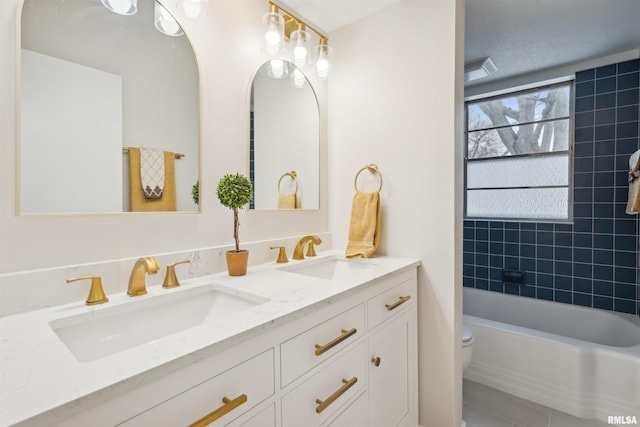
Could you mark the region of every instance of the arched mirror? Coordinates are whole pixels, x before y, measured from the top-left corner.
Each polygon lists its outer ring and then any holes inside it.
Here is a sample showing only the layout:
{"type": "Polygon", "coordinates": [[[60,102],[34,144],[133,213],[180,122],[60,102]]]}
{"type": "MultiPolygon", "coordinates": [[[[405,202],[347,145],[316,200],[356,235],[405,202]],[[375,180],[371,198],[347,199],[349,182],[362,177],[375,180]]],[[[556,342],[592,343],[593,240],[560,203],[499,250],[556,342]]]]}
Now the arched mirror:
{"type": "Polygon", "coordinates": [[[199,177],[200,154],[200,83],[198,65],[192,46],[175,19],[161,4],[153,0],[137,0],[137,11],[129,10],[124,0],[24,0],[19,22],[21,36],[18,62],[20,66],[20,135],[18,143],[19,163],[19,204],[21,213],[78,213],[152,211],[198,211],[191,197],[192,186],[199,177]]]}
{"type": "Polygon", "coordinates": [[[251,86],[250,107],[249,175],[254,185],[254,198],[249,206],[253,209],[319,209],[319,109],[315,92],[304,74],[292,64],[282,60],[273,60],[265,63],[257,70],[251,86]]]}

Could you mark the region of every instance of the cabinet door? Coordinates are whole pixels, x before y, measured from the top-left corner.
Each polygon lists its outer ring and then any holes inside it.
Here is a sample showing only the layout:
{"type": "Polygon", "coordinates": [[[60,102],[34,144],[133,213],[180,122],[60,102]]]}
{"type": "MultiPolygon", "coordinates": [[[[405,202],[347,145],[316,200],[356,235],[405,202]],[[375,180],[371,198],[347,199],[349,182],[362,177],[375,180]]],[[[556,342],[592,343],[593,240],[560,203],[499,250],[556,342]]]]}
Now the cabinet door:
{"type": "Polygon", "coordinates": [[[403,425],[409,422],[414,390],[414,380],[411,376],[415,377],[417,373],[413,368],[411,356],[413,350],[411,341],[413,332],[412,315],[415,309],[400,316],[370,336],[369,347],[369,418],[370,426],[389,427],[403,425]]]}
{"type": "Polygon", "coordinates": [[[274,394],[274,350],[269,350],[248,360],[156,406],[125,422],[120,426],[133,427],[164,426],[175,426],[190,425],[198,421],[198,426],[203,425],[222,426],[241,415],[268,397],[274,394]]]}

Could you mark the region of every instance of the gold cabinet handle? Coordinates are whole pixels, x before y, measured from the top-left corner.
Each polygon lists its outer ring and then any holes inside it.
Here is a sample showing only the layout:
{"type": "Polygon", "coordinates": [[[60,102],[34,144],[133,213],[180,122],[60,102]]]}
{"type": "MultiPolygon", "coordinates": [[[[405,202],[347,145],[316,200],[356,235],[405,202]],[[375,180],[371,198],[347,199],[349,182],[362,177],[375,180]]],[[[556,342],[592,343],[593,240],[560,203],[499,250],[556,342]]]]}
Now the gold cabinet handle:
{"type": "Polygon", "coordinates": [[[385,306],[388,311],[392,311],[393,310],[402,304],[410,300],[412,296],[408,295],[403,297],[404,296],[399,297],[398,301],[392,304],[385,304],[385,306]]]}
{"type": "Polygon", "coordinates": [[[232,400],[228,399],[227,397],[223,397],[222,402],[223,400],[224,405],[216,409],[212,412],[206,415],[197,421],[189,425],[189,427],[203,427],[207,426],[241,405],[246,402],[248,398],[246,394],[242,394],[236,398],[232,400]]]}
{"type": "Polygon", "coordinates": [[[164,288],[172,288],[180,286],[180,284],[175,271],[175,266],[180,264],[191,263],[190,259],[189,260],[182,261],[167,265],[166,274],[162,286],[164,288]]]}
{"type": "Polygon", "coordinates": [[[349,380],[345,379],[342,379],[343,385],[330,396],[325,400],[316,399],[316,402],[318,405],[315,412],[319,414],[323,411],[357,382],[357,377],[354,377],[349,380]]]}
{"type": "Polygon", "coordinates": [[[84,277],[71,278],[66,280],[67,283],[83,280],[91,280],[91,286],[89,294],[86,301],[86,305],[94,305],[104,303],[109,301],[105,294],[102,285],[101,277],[97,276],[82,276],[84,277]]]}
{"type": "Polygon", "coordinates": [[[376,356],[372,357],[371,361],[376,367],[380,366],[381,360],[381,358],[376,356]]]}
{"type": "Polygon", "coordinates": [[[341,329],[341,335],[335,338],[326,344],[322,345],[318,344],[315,345],[315,356],[319,356],[330,349],[343,341],[357,332],[357,328],[353,328],[349,330],[341,329]]]}

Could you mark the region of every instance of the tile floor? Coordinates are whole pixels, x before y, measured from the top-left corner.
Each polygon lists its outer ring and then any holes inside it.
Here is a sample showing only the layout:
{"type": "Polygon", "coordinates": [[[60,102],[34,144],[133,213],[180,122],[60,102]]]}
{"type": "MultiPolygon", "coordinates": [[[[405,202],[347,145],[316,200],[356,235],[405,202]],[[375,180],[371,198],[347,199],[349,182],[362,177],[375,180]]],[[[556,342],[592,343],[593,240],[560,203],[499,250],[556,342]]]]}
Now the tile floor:
{"type": "Polygon", "coordinates": [[[603,427],[608,425],[602,421],[581,419],[570,415],[514,396],[469,380],[463,380],[463,416],[467,427],[603,427]]]}

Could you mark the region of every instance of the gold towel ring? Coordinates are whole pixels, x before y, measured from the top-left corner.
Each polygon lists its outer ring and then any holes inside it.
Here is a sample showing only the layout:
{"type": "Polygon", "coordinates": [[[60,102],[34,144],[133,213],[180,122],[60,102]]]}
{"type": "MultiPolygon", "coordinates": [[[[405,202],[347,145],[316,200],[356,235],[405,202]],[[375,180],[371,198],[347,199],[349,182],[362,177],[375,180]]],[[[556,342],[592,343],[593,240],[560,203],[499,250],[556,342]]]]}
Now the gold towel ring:
{"type": "Polygon", "coordinates": [[[364,167],[358,171],[355,177],[354,182],[354,186],[356,191],[359,191],[357,185],[357,181],[359,176],[364,170],[368,170],[370,173],[374,174],[378,174],[380,182],[379,189],[378,187],[377,193],[378,191],[379,193],[382,188],[383,182],[383,178],[376,164],[369,164],[364,167]]]}
{"type": "Polygon", "coordinates": [[[278,190],[278,194],[282,194],[280,190],[281,180],[287,176],[289,176],[295,183],[296,187],[295,188],[295,192],[293,193],[297,194],[298,190],[298,186],[297,175],[296,171],[290,171],[292,172],[287,172],[282,175],[279,180],[277,186],[278,190]]]}

